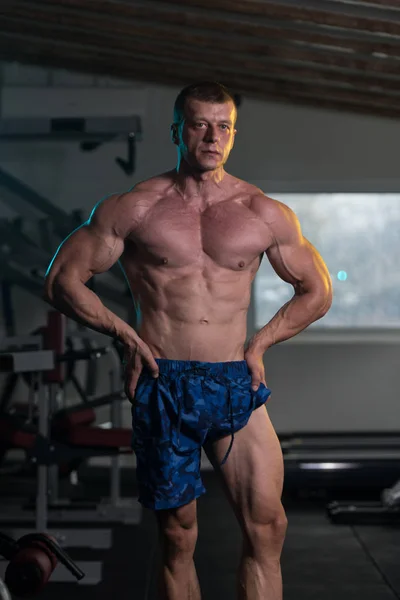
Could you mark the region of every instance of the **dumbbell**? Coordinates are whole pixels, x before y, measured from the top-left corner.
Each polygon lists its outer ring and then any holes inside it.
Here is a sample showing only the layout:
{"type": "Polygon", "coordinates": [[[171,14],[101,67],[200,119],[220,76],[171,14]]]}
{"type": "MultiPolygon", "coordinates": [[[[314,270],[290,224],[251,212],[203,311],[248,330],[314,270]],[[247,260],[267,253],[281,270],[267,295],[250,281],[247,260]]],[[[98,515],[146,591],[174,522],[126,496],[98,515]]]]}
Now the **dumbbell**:
{"type": "Polygon", "coordinates": [[[23,535],[17,542],[4,534],[0,534],[0,541],[1,553],[10,561],[5,572],[5,584],[8,588],[10,593],[20,598],[28,598],[33,597],[39,593],[47,583],[59,561],[79,580],[83,578],[84,574],[71,559],[67,553],[61,548],[53,538],[45,534],[33,534],[23,535]]]}

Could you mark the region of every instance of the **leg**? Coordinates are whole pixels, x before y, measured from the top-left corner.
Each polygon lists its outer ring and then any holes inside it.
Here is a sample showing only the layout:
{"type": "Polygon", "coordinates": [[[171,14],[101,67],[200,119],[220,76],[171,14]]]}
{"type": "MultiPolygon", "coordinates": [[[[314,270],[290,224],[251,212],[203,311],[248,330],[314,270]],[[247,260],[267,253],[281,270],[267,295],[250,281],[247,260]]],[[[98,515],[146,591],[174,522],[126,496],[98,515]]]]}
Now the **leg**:
{"type": "Polygon", "coordinates": [[[161,561],[159,579],[159,600],[201,600],[200,588],[193,559],[198,534],[197,521],[197,504],[195,499],[188,504],[174,509],[160,510],[155,512],[159,531],[159,537],[161,552],[161,561]]]}
{"type": "Polygon", "coordinates": [[[221,477],[224,489],[236,515],[243,533],[243,552],[238,575],[238,600],[282,600],[282,582],[280,564],[280,558],[287,525],[287,521],[281,501],[283,482],[283,459],[279,442],[264,405],[263,406],[253,412],[246,426],[235,434],[235,440],[227,462],[221,467],[219,466],[230,443],[230,437],[225,437],[212,443],[206,444],[204,448],[210,461],[221,477]]]}

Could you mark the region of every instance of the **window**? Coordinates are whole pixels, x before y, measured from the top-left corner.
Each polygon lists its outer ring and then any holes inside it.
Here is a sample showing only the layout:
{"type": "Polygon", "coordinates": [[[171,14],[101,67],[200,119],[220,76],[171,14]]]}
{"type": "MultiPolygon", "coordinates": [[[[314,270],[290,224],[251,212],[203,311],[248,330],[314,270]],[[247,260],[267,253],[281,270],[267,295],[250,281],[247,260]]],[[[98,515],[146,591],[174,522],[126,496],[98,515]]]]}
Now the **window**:
{"type": "MultiPolygon", "coordinates": [[[[348,194],[338,193],[288,194],[271,194],[292,208],[298,217],[304,234],[317,249],[327,265],[333,281],[334,299],[332,307],[325,317],[311,326],[324,328],[345,327],[351,328],[358,327],[400,327],[400,194],[348,194]]],[[[293,296],[293,288],[276,276],[265,255],[255,281],[255,305],[256,327],[259,328],[266,324],[285,302],[293,296]]]]}

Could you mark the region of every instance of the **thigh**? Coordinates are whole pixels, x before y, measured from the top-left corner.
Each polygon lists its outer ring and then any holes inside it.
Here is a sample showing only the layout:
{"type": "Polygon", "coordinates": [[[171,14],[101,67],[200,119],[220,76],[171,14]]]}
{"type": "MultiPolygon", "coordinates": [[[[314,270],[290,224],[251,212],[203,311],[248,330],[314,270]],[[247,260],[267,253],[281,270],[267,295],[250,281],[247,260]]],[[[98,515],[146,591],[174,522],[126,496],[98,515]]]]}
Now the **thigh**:
{"type": "Polygon", "coordinates": [[[214,468],[220,475],[224,489],[243,530],[246,530],[249,523],[268,523],[280,518],[284,514],[281,501],[284,473],[283,458],[280,444],[265,406],[261,406],[253,412],[246,426],[235,434],[233,446],[226,463],[222,466],[219,466],[229,446],[231,438],[227,436],[204,446],[207,455],[214,468]]]}

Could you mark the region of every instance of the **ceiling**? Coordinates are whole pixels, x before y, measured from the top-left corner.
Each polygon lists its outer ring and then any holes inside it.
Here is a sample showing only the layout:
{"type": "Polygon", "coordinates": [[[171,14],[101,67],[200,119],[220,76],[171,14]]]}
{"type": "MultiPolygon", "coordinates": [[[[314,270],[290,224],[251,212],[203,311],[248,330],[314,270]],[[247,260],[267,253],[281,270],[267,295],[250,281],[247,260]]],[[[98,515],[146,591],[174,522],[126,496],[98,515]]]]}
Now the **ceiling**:
{"type": "Polygon", "coordinates": [[[227,85],[236,93],[261,98],[395,118],[400,118],[400,0],[275,0],[52,0],[0,0],[0,57],[6,60],[142,81],[183,86],[194,81],[214,79],[227,85]]]}

